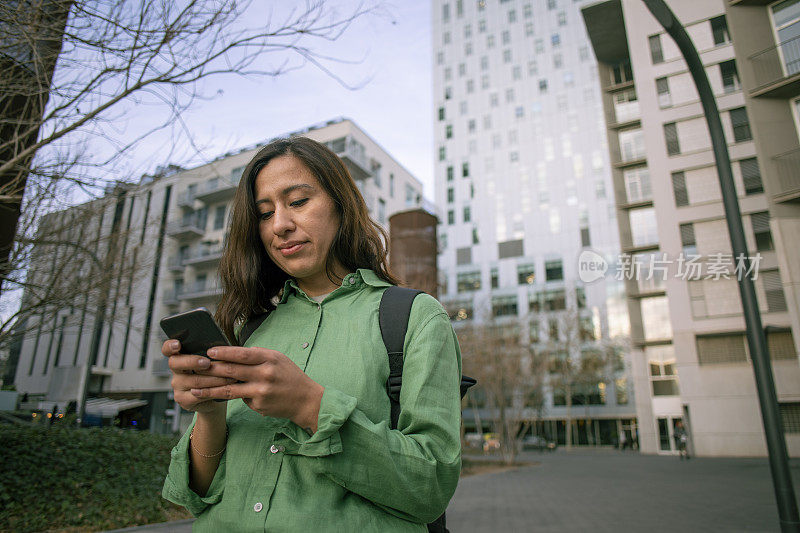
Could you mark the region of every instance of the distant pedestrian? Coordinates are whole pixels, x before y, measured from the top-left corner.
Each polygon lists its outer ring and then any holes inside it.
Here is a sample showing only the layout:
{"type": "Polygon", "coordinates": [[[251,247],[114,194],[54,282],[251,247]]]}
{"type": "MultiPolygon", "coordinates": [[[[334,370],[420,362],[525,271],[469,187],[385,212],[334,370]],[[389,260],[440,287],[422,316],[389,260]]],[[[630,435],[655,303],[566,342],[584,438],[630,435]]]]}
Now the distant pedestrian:
{"type": "Polygon", "coordinates": [[[619,435],[619,445],[620,449],[624,451],[628,446],[628,440],[625,431],[621,431],[619,435]]]}
{"type": "Polygon", "coordinates": [[[674,434],[674,438],[678,452],[679,450],[679,456],[681,460],[686,459],[690,459],[687,446],[688,442],[688,435],[681,420],[675,422],[674,434]]]}

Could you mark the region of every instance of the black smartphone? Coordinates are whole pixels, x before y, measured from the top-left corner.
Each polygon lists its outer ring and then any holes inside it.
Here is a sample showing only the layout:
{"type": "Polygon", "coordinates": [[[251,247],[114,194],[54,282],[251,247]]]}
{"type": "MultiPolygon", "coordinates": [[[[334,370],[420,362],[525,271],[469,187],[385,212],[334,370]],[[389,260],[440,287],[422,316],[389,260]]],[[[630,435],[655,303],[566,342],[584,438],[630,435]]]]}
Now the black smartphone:
{"type": "Polygon", "coordinates": [[[231,344],[223,332],[214,320],[210,312],[205,308],[201,307],[196,309],[163,318],[160,323],[162,329],[170,339],[175,339],[181,342],[181,353],[207,356],[207,351],[211,348],[217,346],[227,346],[231,344]]]}

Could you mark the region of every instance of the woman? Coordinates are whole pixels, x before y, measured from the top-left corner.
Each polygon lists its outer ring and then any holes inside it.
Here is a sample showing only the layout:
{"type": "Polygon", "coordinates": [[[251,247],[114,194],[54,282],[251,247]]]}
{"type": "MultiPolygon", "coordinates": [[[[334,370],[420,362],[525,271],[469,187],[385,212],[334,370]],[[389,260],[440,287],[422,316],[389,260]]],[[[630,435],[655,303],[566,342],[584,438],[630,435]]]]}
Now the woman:
{"type": "Polygon", "coordinates": [[[224,292],[215,318],[230,339],[247,319],[266,312],[268,316],[242,346],[210,349],[208,357],[181,354],[178,341],[165,341],[161,351],[169,357],[175,400],[185,409],[196,412],[193,424],[175,448],[163,492],[165,498],[188,508],[198,518],[194,526],[197,531],[422,531],[444,511],[456,487],[460,471],[460,351],[446,312],[434,298],[423,294],[414,300],[406,337],[398,429],[390,430],[390,402],[384,386],[390,371],[378,324],[378,305],[383,291],[396,281],[389,272],[380,227],[370,220],[362,197],[340,159],[323,145],[305,137],[275,140],[258,152],[247,166],[235,197],[229,237],[219,268],[224,292]]]}

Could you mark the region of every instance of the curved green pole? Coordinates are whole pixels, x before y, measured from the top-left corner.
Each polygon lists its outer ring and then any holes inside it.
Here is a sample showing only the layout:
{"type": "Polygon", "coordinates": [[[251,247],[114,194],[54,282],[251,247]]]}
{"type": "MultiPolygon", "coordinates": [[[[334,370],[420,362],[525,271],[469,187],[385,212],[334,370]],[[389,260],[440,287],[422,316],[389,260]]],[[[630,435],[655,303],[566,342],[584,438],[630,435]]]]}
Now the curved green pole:
{"type": "MultiPolygon", "coordinates": [[[[800,532],[800,525],[797,503],[788,462],[788,457],[783,428],[775,390],[773,374],[753,281],[748,275],[738,276],[747,335],[763,422],[772,476],[778,507],[781,528],[782,532],[800,532]]],[[[735,189],[727,146],[716,102],[699,55],[684,28],[663,0],[643,0],[645,5],[673,39],[683,55],[698,91],[710,133],[722,195],[723,204],[734,257],[744,259],[744,272],[750,273],[750,265],[741,217],[735,189]]]]}

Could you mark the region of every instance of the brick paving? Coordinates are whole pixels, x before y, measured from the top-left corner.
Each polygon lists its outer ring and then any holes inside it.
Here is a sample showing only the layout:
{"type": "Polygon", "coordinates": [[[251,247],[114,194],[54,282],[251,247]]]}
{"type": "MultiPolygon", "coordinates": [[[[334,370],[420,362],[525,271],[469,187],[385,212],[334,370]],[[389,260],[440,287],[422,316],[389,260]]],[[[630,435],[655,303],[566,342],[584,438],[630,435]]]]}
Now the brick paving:
{"type": "MultiPolygon", "coordinates": [[[[449,529],[454,533],[491,532],[648,532],[779,532],[776,506],[767,460],[752,458],[696,458],[683,462],[676,457],[651,456],[613,450],[580,450],[569,452],[559,450],[553,453],[526,452],[521,458],[536,464],[507,471],[470,476],[462,479],[447,512],[449,529]]],[[[189,533],[192,521],[182,521],[117,531],[142,531],[148,533],[189,533]]],[[[800,460],[794,459],[791,464],[796,490],[800,495],[800,460]]]]}

